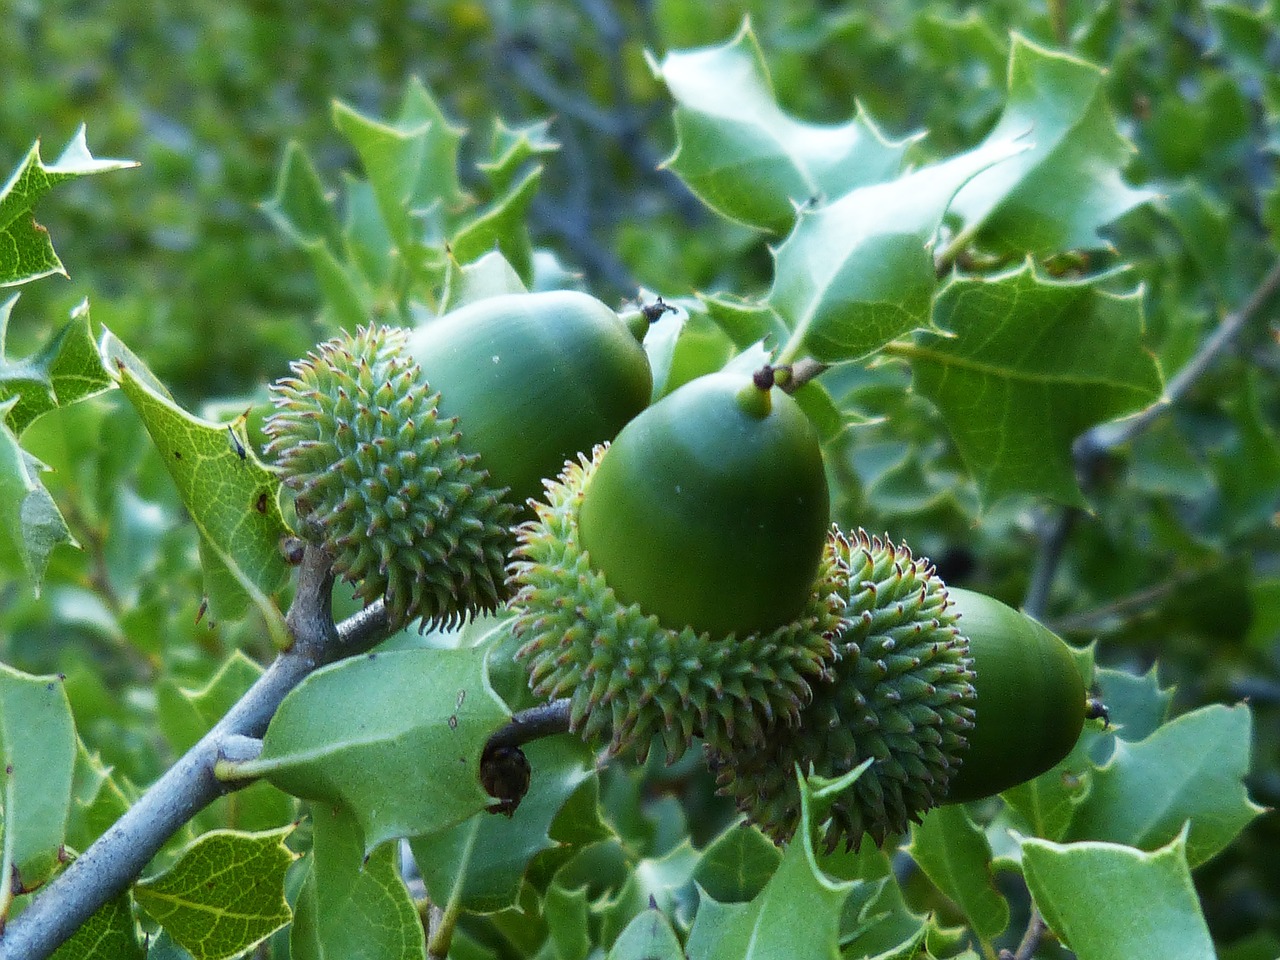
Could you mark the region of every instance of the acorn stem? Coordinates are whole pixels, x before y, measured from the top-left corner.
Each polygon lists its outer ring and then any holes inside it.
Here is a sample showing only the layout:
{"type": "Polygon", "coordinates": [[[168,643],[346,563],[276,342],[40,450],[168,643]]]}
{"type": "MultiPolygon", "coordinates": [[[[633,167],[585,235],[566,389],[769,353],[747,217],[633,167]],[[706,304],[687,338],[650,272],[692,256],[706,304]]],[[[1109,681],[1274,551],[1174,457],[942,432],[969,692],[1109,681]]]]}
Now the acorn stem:
{"type": "Polygon", "coordinates": [[[563,698],[515,713],[507,724],[491,735],[486,743],[484,754],[490,755],[502,748],[518,747],[538,739],[570,731],[571,699],[563,698]]]}

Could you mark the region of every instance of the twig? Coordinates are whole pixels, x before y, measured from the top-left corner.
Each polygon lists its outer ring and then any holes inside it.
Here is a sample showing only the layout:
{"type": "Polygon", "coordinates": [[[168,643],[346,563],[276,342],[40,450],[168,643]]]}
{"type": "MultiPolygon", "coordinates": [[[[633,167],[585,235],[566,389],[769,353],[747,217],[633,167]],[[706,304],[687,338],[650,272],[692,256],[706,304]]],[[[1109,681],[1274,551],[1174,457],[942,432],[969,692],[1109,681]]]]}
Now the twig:
{"type": "MultiPolygon", "coordinates": [[[[1129,442],[1148,428],[1185,395],[1275,294],[1280,291],[1280,260],[1277,260],[1242,306],[1227,315],[1190,360],[1168,383],[1162,397],[1137,414],[1122,421],[1099,424],[1079,436],[1073,446],[1073,456],[1078,474],[1087,486],[1104,457],[1111,451],[1129,442]]],[[[1058,513],[1043,535],[1031,581],[1023,606],[1027,613],[1041,617],[1047,608],[1050,591],[1069,534],[1080,512],[1074,508],[1067,507],[1058,513]]]]}
{"type": "Polygon", "coordinates": [[[1182,398],[1241,332],[1244,327],[1280,289],[1280,260],[1278,260],[1242,306],[1226,316],[1193,357],[1168,383],[1162,397],[1136,415],[1118,422],[1101,424],[1084,433],[1075,443],[1074,454],[1078,462],[1089,462],[1126,443],[1145,430],[1182,398]]]}
{"type": "Polygon", "coordinates": [[[222,743],[229,737],[260,737],[286,694],[318,667],[330,661],[368,649],[386,637],[389,627],[380,602],[335,627],[330,616],[329,601],[333,580],[328,557],[319,547],[308,546],[303,560],[297,593],[286,618],[295,643],[278,657],[233,708],[171,768],[157,780],[125,814],[30,902],[25,911],[11,921],[0,938],[0,960],[45,960],[101,906],[126,890],[140,875],[165,842],[210,802],[234,788],[215,779],[214,768],[222,743]]]}
{"type": "Polygon", "coordinates": [[[1003,950],[999,953],[1000,960],[1029,960],[1034,954],[1047,929],[1046,925],[1037,907],[1033,902],[1031,908],[1031,913],[1025,933],[1015,952],[1003,950]]]}
{"type": "Polygon", "coordinates": [[[495,752],[505,748],[516,748],[540,738],[570,731],[571,700],[564,698],[514,714],[509,723],[491,735],[486,744],[485,753],[495,752]]]}
{"type": "Polygon", "coordinates": [[[1051,587],[1071,532],[1080,513],[1075,507],[1066,507],[1046,518],[1028,588],[1022,607],[1027,614],[1038,619],[1042,618],[1047,608],[1051,587]]]}

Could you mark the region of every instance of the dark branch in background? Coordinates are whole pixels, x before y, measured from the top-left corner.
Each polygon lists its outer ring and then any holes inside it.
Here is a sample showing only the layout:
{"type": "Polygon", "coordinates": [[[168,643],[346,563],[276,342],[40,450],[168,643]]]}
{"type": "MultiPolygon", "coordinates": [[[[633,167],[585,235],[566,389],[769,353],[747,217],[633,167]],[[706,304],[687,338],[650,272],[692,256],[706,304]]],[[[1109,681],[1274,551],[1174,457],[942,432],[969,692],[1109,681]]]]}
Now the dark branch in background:
{"type": "Polygon", "coordinates": [[[100,907],[132,886],[161,847],[205,806],[234,787],[215,779],[214,768],[224,741],[261,736],[285,695],[320,665],[371,648],[390,632],[381,601],[335,627],[330,614],[330,597],[333,580],[329,557],[321,548],[308,545],[304,556],[296,595],[286,618],[294,640],[293,647],[281,653],[237,704],[171,768],[157,780],[127,812],[64,871],[38,893],[21,914],[11,921],[0,938],[0,960],[45,960],[100,907]]]}
{"type": "MultiPolygon", "coordinates": [[[[1189,361],[1168,383],[1161,398],[1137,414],[1122,421],[1099,424],[1080,436],[1074,444],[1073,452],[1077,473],[1087,488],[1110,452],[1129,442],[1152,425],[1186,395],[1193,385],[1206,373],[1246,326],[1280,290],[1280,261],[1276,261],[1243,305],[1226,316],[1189,361]]],[[[1023,606],[1026,612],[1038,617],[1045,613],[1051,588],[1065,547],[1065,543],[1078,515],[1077,508],[1067,507],[1045,524],[1035,567],[1023,606]]]]}
{"type": "MultiPolygon", "coordinates": [[[[1138,414],[1122,421],[1097,425],[1079,437],[1072,448],[1076,469],[1083,485],[1089,486],[1107,455],[1113,450],[1129,442],[1153,424],[1182,398],[1280,289],[1280,261],[1276,261],[1243,306],[1226,316],[1187,364],[1168,382],[1163,396],[1138,414]]],[[[1023,608],[1029,614],[1041,619],[1045,614],[1052,584],[1065,551],[1068,538],[1081,513],[1076,507],[1066,507],[1044,519],[1039,546],[1023,608]]],[[[1030,960],[1047,930],[1044,919],[1033,901],[1030,918],[1023,938],[1016,951],[1001,950],[1000,960],[1030,960]]]]}

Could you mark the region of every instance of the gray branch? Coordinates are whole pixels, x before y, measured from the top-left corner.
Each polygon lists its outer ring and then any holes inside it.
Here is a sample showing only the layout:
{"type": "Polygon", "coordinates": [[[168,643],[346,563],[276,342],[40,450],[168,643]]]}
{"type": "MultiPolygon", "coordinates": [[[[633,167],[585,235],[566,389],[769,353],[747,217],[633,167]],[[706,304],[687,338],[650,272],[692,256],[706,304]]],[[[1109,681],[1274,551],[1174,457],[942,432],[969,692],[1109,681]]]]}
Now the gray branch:
{"type": "Polygon", "coordinates": [[[99,908],[129,888],[168,839],[212,801],[236,787],[217,781],[213,770],[224,741],[238,737],[261,737],[284,696],[320,665],[370,648],[388,635],[388,625],[380,602],[335,627],[329,610],[333,579],[328,555],[319,547],[308,546],[301,566],[297,593],[287,616],[294,645],[282,652],[237,704],[207,734],[149,788],[129,810],[62,873],[36,894],[27,908],[9,923],[0,939],[0,960],[45,960],[99,908]]]}
{"type": "MultiPolygon", "coordinates": [[[[1098,424],[1078,437],[1073,446],[1073,457],[1077,473],[1087,487],[1107,454],[1129,442],[1150,427],[1188,393],[1191,388],[1213,365],[1247,325],[1280,290],[1280,259],[1270,269],[1243,305],[1227,315],[1190,360],[1168,383],[1161,398],[1134,416],[1122,420],[1098,424]]],[[[1070,532],[1080,513],[1075,507],[1065,507],[1046,520],[1042,530],[1039,550],[1024,604],[1027,613],[1040,617],[1045,613],[1051,588],[1070,532]]]]}

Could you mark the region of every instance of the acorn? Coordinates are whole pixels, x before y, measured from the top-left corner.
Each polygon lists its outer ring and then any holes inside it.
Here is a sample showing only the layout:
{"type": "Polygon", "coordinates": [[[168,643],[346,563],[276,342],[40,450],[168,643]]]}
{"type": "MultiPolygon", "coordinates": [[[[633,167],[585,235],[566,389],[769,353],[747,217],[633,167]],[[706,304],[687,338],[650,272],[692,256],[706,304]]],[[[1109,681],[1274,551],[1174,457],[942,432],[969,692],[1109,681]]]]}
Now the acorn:
{"type": "Polygon", "coordinates": [[[809,695],[809,683],[825,674],[833,655],[832,638],[842,625],[841,574],[836,556],[824,549],[829,518],[828,492],[817,433],[794,400],[771,383],[745,374],[720,372],[695,379],[642,412],[609,445],[566,465],[532,520],[521,526],[511,565],[513,628],[536,695],[572,698],[570,726],[588,740],[606,741],[612,754],[632,748],[642,759],[657,734],[673,762],[697,735],[721,746],[757,741],[768,724],[795,719],[809,695]]]}
{"type": "Polygon", "coordinates": [[[858,848],[866,835],[879,847],[934,806],[988,797],[1044,773],[1071,751],[1082,729],[1086,693],[1065,643],[1035,621],[993,599],[968,591],[946,588],[927,559],[913,557],[907,547],[858,531],[850,540],[836,533],[839,554],[849,570],[845,615],[852,624],[836,641],[839,656],[829,677],[813,684],[813,697],[795,725],[775,725],[762,745],[725,751],[709,748],[708,759],[722,793],[732,797],[747,817],[778,843],[790,838],[800,822],[800,799],[795,770],[835,779],[872,757],[872,764],[836,803],[822,831],[826,848],[858,848]]]}
{"type": "Polygon", "coordinates": [[[494,296],[453,311],[412,330],[374,325],[321,344],[271,389],[277,410],[267,421],[268,456],[274,458],[285,485],[293,490],[302,535],[329,548],[335,572],[354,585],[356,596],[367,604],[383,596],[391,625],[455,625],[475,612],[496,609],[505,599],[505,565],[514,540],[512,529],[543,476],[555,474],[565,459],[611,437],[647,404],[652,384],[644,349],[614,311],[585,293],[559,292],[494,296]]]}

